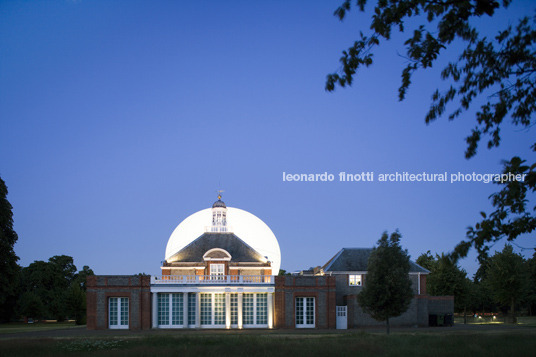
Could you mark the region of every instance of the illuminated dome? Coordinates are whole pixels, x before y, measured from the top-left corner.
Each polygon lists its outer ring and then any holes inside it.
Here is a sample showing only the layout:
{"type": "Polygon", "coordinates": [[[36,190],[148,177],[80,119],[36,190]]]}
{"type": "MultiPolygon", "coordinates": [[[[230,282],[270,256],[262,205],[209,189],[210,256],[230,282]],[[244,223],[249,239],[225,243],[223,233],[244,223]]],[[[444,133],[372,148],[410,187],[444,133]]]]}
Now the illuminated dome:
{"type": "Polygon", "coordinates": [[[197,212],[189,216],[178,225],[171,235],[166,246],[165,259],[167,260],[180,250],[206,232],[210,232],[211,222],[213,222],[213,209],[226,209],[226,221],[230,225],[225,227],[225,232],[232,232],[250,246],[272,262],[272,274],[277,275],[279,271],[281,263],[281,255],[279,245],[275,236],[269,227],[260,219],[254,215],[246,211],[236,208],[230,207],[226,207],[224,202],[219,199],[214,203],[213,208],[208,208],[197,212]]]}

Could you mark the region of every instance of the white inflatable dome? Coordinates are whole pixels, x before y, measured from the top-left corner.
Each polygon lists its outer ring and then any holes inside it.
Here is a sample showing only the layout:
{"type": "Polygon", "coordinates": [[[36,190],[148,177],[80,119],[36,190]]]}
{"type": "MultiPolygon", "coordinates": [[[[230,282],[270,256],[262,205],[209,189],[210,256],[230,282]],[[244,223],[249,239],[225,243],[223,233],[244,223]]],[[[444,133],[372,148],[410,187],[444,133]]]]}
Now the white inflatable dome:
{"type": "MultiPolygon", "coordinates": [[[[281,256],[279,244],[275,236],[269,227],[260,219],[254,215],[246,211],[237,208],[227,207],[227,223],[230,228],[230,231],[264,256],[266,256],[272,263],[272,274],[277,275],[279,271],[281,263],[281,256]]],[[[205,228],[211,225],[212,219],[212,209],[208,208],[192,214],[178,225],[171,235],[166,246],[165,258],[166,260],[200,236],[205,232],[205,228]]]]}

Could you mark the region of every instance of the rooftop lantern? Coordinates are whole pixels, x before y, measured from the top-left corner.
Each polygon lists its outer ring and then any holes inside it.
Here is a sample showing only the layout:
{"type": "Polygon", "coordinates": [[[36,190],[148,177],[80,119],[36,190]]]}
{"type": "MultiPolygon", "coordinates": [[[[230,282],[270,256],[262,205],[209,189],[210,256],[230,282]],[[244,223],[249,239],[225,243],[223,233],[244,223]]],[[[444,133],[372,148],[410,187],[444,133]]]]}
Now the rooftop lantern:
{"type": "Polygon", "coordinates": [[[231,232],[227,224],[227,208],[224,202],[221,200],[222,196],[221,193],[224,192],[220,190],[218,193],[218,199],[212,206],[212,225],[206,230],[212,233],[226,233],[231,232]]]}

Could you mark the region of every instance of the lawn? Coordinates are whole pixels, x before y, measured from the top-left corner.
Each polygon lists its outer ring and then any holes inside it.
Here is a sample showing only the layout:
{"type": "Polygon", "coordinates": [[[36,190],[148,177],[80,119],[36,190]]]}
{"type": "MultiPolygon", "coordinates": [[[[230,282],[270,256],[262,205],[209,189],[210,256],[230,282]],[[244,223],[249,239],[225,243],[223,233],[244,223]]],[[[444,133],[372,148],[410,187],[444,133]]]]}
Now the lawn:
{"type": "MultiPolygon", "coordinates": [[[[489,317],[479,318],[475,318],[472,316],[467,317],[467,324],[504,324],[504,320],[505,318],[501,316],[496,318],[489,317]]],[[[527,326],[536,327],[536,316],[521,316],[517,318],[518,325],[523,326],[527,326]]],[[[457,315],[454,319],[454,324],[463,324],[463,317],[457,315]]]]}
{"type": "Polygon", "coordinates": [[[14,323],[0,324],[0,334],[6,334],[22,332],[33,331],[53,330],[74,328],[76,327],[80,328],[80,326],[76,326],[74,322],[65,322],[35,323],[29,324],[20,322],[22,323],[14,323]]]}
{"type": "Polygon", "coordinates": [[[93,355],[106,356],[245,356],[410,356],[488,356],[533,356],[536,348],[536,330],[520,328],[509,331],[490,331],[463,332],[446,329],[439,329],[435,332],[399,332],[389,335],[377,333],[358,332],[325,334],[311,333],[280,332],[267,334],[221,333],[213,333],[209,331],[192,334],[185,334],[178,331],[168,331],[162,334],[98,337],[31,339],[12,339],[0,340],[0,356],[89,356],[93,355]]]}

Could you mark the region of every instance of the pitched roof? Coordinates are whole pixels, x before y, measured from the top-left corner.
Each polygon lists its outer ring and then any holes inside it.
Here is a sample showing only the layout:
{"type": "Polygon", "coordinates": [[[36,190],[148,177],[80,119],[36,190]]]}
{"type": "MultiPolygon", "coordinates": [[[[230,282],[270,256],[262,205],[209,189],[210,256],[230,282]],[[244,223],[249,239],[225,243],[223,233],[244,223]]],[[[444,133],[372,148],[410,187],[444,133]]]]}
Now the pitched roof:
{"type": "MultiPolygon", "coordinates": [[[[329,271],[333,272],[342,271],[367,271],[368,260],[373,248],[343,248],[323,266],[324,271],[329,271]]],[[[410,260],[410,273],[429,273],[429,271],[410,260]]]]}
{"type": "Polygon", "coordinates": [[[209,250],[215,248],[221,248],[228,252],[231,256],[231,262],[266,262],[266,258],[234,234],[232,233],[204,233],[199,237],[170,257],[167,261],[172,262],[176,261],[181,262],[203,262],[203,255],[209,250]]]}

